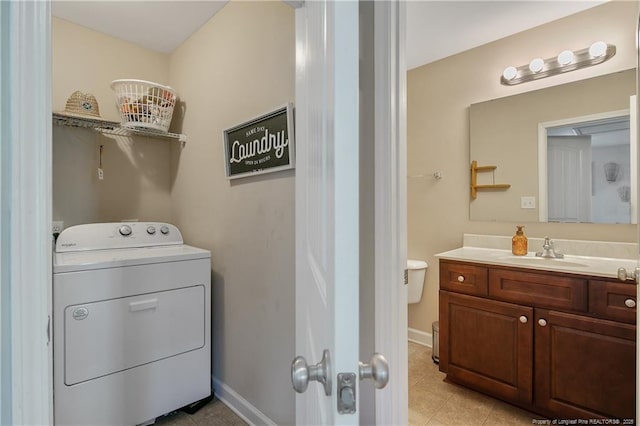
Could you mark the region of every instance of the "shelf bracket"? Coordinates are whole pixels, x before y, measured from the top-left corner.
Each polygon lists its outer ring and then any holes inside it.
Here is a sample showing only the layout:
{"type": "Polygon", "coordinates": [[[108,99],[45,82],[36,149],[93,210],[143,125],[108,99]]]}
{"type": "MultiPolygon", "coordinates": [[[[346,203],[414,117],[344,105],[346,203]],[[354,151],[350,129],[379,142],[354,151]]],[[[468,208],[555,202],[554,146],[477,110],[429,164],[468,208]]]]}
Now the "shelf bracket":
{"type": "Polygon", "coordinates": [[[476,200],[477,196],[477,191],[482,190],[505,190],[510,188],[511,184],[502,184],[480,185],[477,184],[477,174],[483,172],[493,172],[498,166],[478,166],[476,160],[471,161],[471,198],[476,200]]]}

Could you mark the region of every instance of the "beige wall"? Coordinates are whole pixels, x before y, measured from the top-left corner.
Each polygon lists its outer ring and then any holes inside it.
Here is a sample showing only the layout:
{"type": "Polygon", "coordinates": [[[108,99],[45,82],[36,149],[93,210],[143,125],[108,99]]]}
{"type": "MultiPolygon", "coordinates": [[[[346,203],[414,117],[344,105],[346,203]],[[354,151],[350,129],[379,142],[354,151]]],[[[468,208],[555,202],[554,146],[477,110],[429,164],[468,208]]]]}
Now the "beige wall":
{"type": "MultiPolygon", "coordinates": [[[[64,220],[65,227],[82,223],[116,221],[132,219],[155,221],[171,221],[170,189],[170,147],[175,141],[160,139],[107,136],[88,130],[53,126],[53,220],[64,220]],[[104,181],[97,178],[100,145],[103,145],[103,159],[104,181]]],[[[68,97],[76,90],[93,94],[98,101],[101,118],[119,122],[114,93],[110,87],[111,80],[122,78],[138,78],[167,84],[169,74],[169,57],[54,17],[52,24],[52,61],[53,111],[63,111],[68,97]]]]}
{"type": "Polygon", "coordinates": [[[95,95],[100,107],[101,116],[107,120],[119,121],[114,94],[110,86],[112,80],[122,78],[135,78],[153,81],[160,83],[167,82],[169,75],[169,55],[154,52],[132,44],[55,17],[53,17],[52,28],[52,58],[53,110],[58,111],[64,109],[67,98],[76,90],[89,92],[95,95]]]}
{"type": "Polygon", "coordinates": [[[290,382],[290,363],[294,355],[294,170],[229,181],[225,176],[223,153],[223,130],[294,100],[295,67],[294,60],[294,10],[281,2],[231,2],[172,54],[170,64],[170,81],[181,94],[187,108],[182,129],[190,137],[186,148],[172,146],[172,194],[173,218],[188,242],[211,250],[213,270],[213,363],[215,376],[278,424],[294,424],[294,399],[290,382]]]}
{"type": "MultiPolygon", "coordinates": [[[[282,2],[231,2],[171,55],[158,54],[59,19],[53,18],[53,110],[62,110],[69,95],[77,89],[97,96],[103,118],[118,121],[117,111],[110,81],[119,78],[140,78],[170,85],[179,92],[184,113],[174,117],[172,130],[186,133],[189,139],[184,147],[173,140],[103,136],[88,130],[54,126],[53,147],[54,165],[53,220],[65,220],[65,226],[81,223],[129,219],[172,222],[181,229],[186,243],[212,250],[213,375],[227,387],[215,391],[234,392],[277,424],[294,424],[294,399],[290,381],[290,363],[294,355],[294,170],[230,181],[226,179],[222,144],[223,130],[294,100],[295,69],[294,10],[282,2]],[[104,181],[97,180],[98,150],[101,143],[104,147],[103,159],[104,181]]],[[[241,400],[237,408],[244,410],[241,400]]]]}
{"type": "MultiPolygon", "coordinates": [[[[429,264],[422,303],[409,306],[409,327],[431,334],[431,323],[438,319],[438,262],[434,254],[461,246],[463,233],[513,235],[516,222],[482,222],[469,220],[470,182],[469,130],[468,109],[471,104],[564,83],[635,67],[636,60],[634,32],[638,6],[636,2],[610,2],[578,14],[579,18],[566,18],[561,22],[551,23],[409,71],[408,77],[408,253],[410,258],[425,259],[429,264]],[[594,67],[511,87],[499,85],[499,78],[505,66],[526,64],[535,56],[546,58],[555,56],[559,50],[583,48],[600,39],[617,46],[617,54],[608,62],[594,67]],[[436,171],[442,171],[443,179],[437,180],[431,176],[436,171]]],[[[543,237],[623,241],[636,241],[636,226],[625,225],[553,224],[526,222],[526,234],[532,237],[543,237]]]]}

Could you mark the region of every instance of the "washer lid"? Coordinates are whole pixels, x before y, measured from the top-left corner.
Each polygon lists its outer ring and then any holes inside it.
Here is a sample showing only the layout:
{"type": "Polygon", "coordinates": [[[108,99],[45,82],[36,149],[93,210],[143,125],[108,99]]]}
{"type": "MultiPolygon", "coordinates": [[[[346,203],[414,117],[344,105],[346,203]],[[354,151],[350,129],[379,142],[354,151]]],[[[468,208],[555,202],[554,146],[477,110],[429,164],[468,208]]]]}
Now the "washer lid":
{"type": "Polygon", "coordinates": [[[211,259],[210,251],[186,245],[171,245],[169,246],[155,246],[140,248],[130,248],[54,253],[53,262],[53,274],[62,273],[140,265],[200,259],[211,259]]]}

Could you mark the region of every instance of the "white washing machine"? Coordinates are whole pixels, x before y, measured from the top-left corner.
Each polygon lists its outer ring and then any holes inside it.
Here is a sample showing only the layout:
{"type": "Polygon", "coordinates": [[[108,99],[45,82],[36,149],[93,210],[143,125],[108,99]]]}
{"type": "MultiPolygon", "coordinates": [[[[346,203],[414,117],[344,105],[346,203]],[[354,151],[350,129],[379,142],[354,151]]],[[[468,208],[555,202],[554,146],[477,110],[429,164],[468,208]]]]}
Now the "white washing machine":
{"type": "Polygon", "coordinates": [[[157,417],[209,396],[211,392],[211,354],[210,331],[211,317],[210,252],[184,244],[179,230],[171,224],[137,222],[133,223],[104,223],[73,226],[63,231],[57,239],[53,262],[53,309],[54,419],[57,425],[132,425],[151,422],[157,417]]]}

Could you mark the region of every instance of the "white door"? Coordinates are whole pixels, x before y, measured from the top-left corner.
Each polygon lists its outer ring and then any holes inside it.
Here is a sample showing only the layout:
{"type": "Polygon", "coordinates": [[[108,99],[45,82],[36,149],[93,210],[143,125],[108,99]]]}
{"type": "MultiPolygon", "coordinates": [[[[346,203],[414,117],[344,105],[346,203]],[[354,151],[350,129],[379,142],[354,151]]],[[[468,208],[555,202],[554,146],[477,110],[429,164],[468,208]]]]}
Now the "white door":
{"type": "MultiPolygon", "coordinates": [[[[358,389],[359,333],[359,208],[358,203],[359,151],[358,2],[340,2],[306,1],[296,12],[296,191],[296,355],[301,356],[309,366],[319,363],[325,350],[328,355],[326,386],[313,380],[307,386],[300,385],[296,399],[296,423],[302,425],[322,424],[355,425],[359,423],[358,413],[340,414],[338,408],[338,373],[352,373],[353,392],[343,391],[344,399],[357,401],[358,389]]],[[[309,368],[311,378],[322,375],[322,368],[309,368]]],[[[298,371],[305,365],[297,363],[298,371]]]]}
{"type": "Polygon", "coordinates": [[[591,222],[591,199],[592,195],[591,164],[591,136],[549,136],[548,141],[548,158],[547,162],[548,176],[548,220],[559,222],[591,222]]]}

